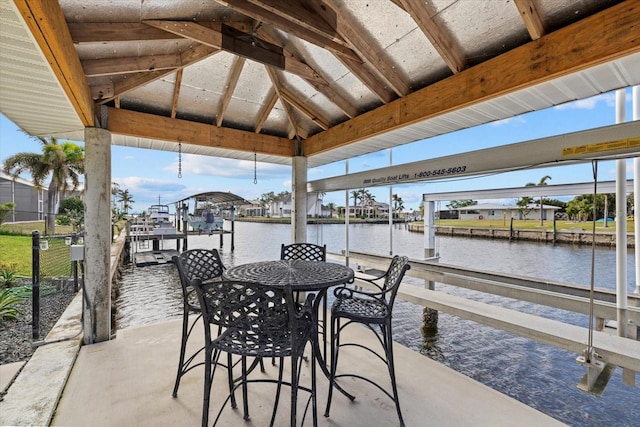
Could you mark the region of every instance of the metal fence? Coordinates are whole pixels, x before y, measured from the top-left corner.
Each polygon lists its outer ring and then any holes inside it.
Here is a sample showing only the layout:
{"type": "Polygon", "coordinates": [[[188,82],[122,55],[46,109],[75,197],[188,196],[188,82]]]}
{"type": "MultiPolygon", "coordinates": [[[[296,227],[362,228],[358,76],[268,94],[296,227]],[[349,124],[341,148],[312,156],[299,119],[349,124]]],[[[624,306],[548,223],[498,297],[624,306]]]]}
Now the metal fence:
{"type": "Polygon", "coordinates": [[[80,271],[84,268],[79,253],[83,253],[83,233],[77,233],[65,235],[56,235],[42,236],[35,230],[32,234],[32,333],[33,339],[40,339],[40,311],[41,297],[51,292],[60,291],[70,291],[77,292],[80,287],[80,271]]]}

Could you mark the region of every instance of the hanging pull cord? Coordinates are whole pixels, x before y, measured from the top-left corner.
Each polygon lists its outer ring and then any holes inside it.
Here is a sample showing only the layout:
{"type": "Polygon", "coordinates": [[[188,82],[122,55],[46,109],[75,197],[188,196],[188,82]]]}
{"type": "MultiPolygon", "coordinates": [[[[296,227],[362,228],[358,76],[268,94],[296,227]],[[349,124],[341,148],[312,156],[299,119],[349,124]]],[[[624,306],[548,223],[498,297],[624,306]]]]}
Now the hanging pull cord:
{"type": "MultiPolygon", "coordinates": [[[[594,180],[593,195],[593,204],[592,213],[593,217],[592,226],[592,242],[591,261],[590,284],[590,294],[589,317],[589,329],[587,354],[590,356],[594,355],[593,340],[593,332],[594,328],[593,324],[594,320],[594,297],[595,275],[595,259],[596,237],[596,219],[597,207],[596,203],[597,189],[597,181],[598,169],[597,160],[592,161],[592,167],[594,180]]],[[[587,362],[591,362],[591,360],[587,360],[587,362]]]]}
{"type": "Polygon", "coordinates": [[[254,150],[254,182],[252,183],[256,184],[258,183],[257,178],[257,154],[254,150]]]}
{"type": "Polygon", "coordinates": [[[178,142],[179,142],[178,149],[179,158],[178,159],[178,178],[181,179],[182,177],[182,155],[181,144],[181,140],[179,137],[178,142]]]}

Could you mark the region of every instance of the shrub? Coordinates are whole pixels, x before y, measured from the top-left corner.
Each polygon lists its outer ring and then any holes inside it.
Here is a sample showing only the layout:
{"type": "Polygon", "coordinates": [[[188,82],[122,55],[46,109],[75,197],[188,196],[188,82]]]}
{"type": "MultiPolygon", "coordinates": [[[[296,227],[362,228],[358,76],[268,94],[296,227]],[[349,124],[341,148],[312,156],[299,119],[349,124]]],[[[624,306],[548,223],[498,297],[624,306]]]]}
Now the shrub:
{"type": "Polygon", "coordinates": [[[5,290],[0,293],[0,326],[4,321],[6,319],[17,319],[17,317],[21,312],[16,306],[22,302],[22,298],[9,290],[5,290]]]}
{"type": "Polygon", "coordinates": [[[0,204],[0,223],[1,225],[4,221],[6,217],[15,207],[15,203],[10,202],[8,203],[0,204]]]}
{"type": "Polygon", "coordinates": [[[0,286],[5,287],[5,288],[14,286],[17,280],[16,268],[16,264],[2,263],[0,265],[0,286]]]}
{"type": "Polygon", "coordinates": [[[78,197],[69,197],[62,200],[59,207],[58,212],[60,214],[68,214],[72,211],[84,212],[85,207],[84,202],[78,197]]]}

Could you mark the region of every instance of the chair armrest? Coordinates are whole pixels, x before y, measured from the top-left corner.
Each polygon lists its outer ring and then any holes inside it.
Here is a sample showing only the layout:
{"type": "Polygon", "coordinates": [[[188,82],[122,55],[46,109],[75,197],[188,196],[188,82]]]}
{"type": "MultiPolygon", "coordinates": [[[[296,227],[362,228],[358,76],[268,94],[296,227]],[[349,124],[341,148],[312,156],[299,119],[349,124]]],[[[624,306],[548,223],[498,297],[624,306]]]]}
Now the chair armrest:
{"type": "MultiPolygon", "coordinates": [[[[359,291],[359,290],[344,286],[333,289],[335,298],[340,298],[344,299],[348,298],[352,298],[356,295],[366,296],[371,298],[378,299],[386,293],[381,290],[376,292],[364,291],[359,291]]],[[[377,285],[374,283],[375,286],[379,286],[377,285]]]]}

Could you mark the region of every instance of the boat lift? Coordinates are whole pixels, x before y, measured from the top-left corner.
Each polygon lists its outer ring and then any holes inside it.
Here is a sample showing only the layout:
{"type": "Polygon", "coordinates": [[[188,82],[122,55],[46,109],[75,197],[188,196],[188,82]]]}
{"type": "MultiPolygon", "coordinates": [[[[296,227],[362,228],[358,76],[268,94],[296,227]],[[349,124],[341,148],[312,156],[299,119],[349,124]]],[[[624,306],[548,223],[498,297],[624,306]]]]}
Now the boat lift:
{"type": "MultiPolygon", "coordinates": [[[[251,203],[242,197],[229,192],[210,191],[210,192],[198,193],[173,202],[176,212],[178,220],[178,231],[182,231],[186,236],[190,233],[205,233],[209,235],[218,234],[220,237],[220,247],[223,247],[223,234],[231,234],[231,251],[233,252],[235,248],[234,236],[235,228],[235,219],[236,207],[242,205],[250,204],[251,203]],[[224,220],[229,220],[231,224],[230,229],[224,229],[224,220]],[[190,212],[190,204],[194,209],[190,212]]],[[[187,239],[184,240],[183,250],[187,250],[188,246],[187,239]]]]}

